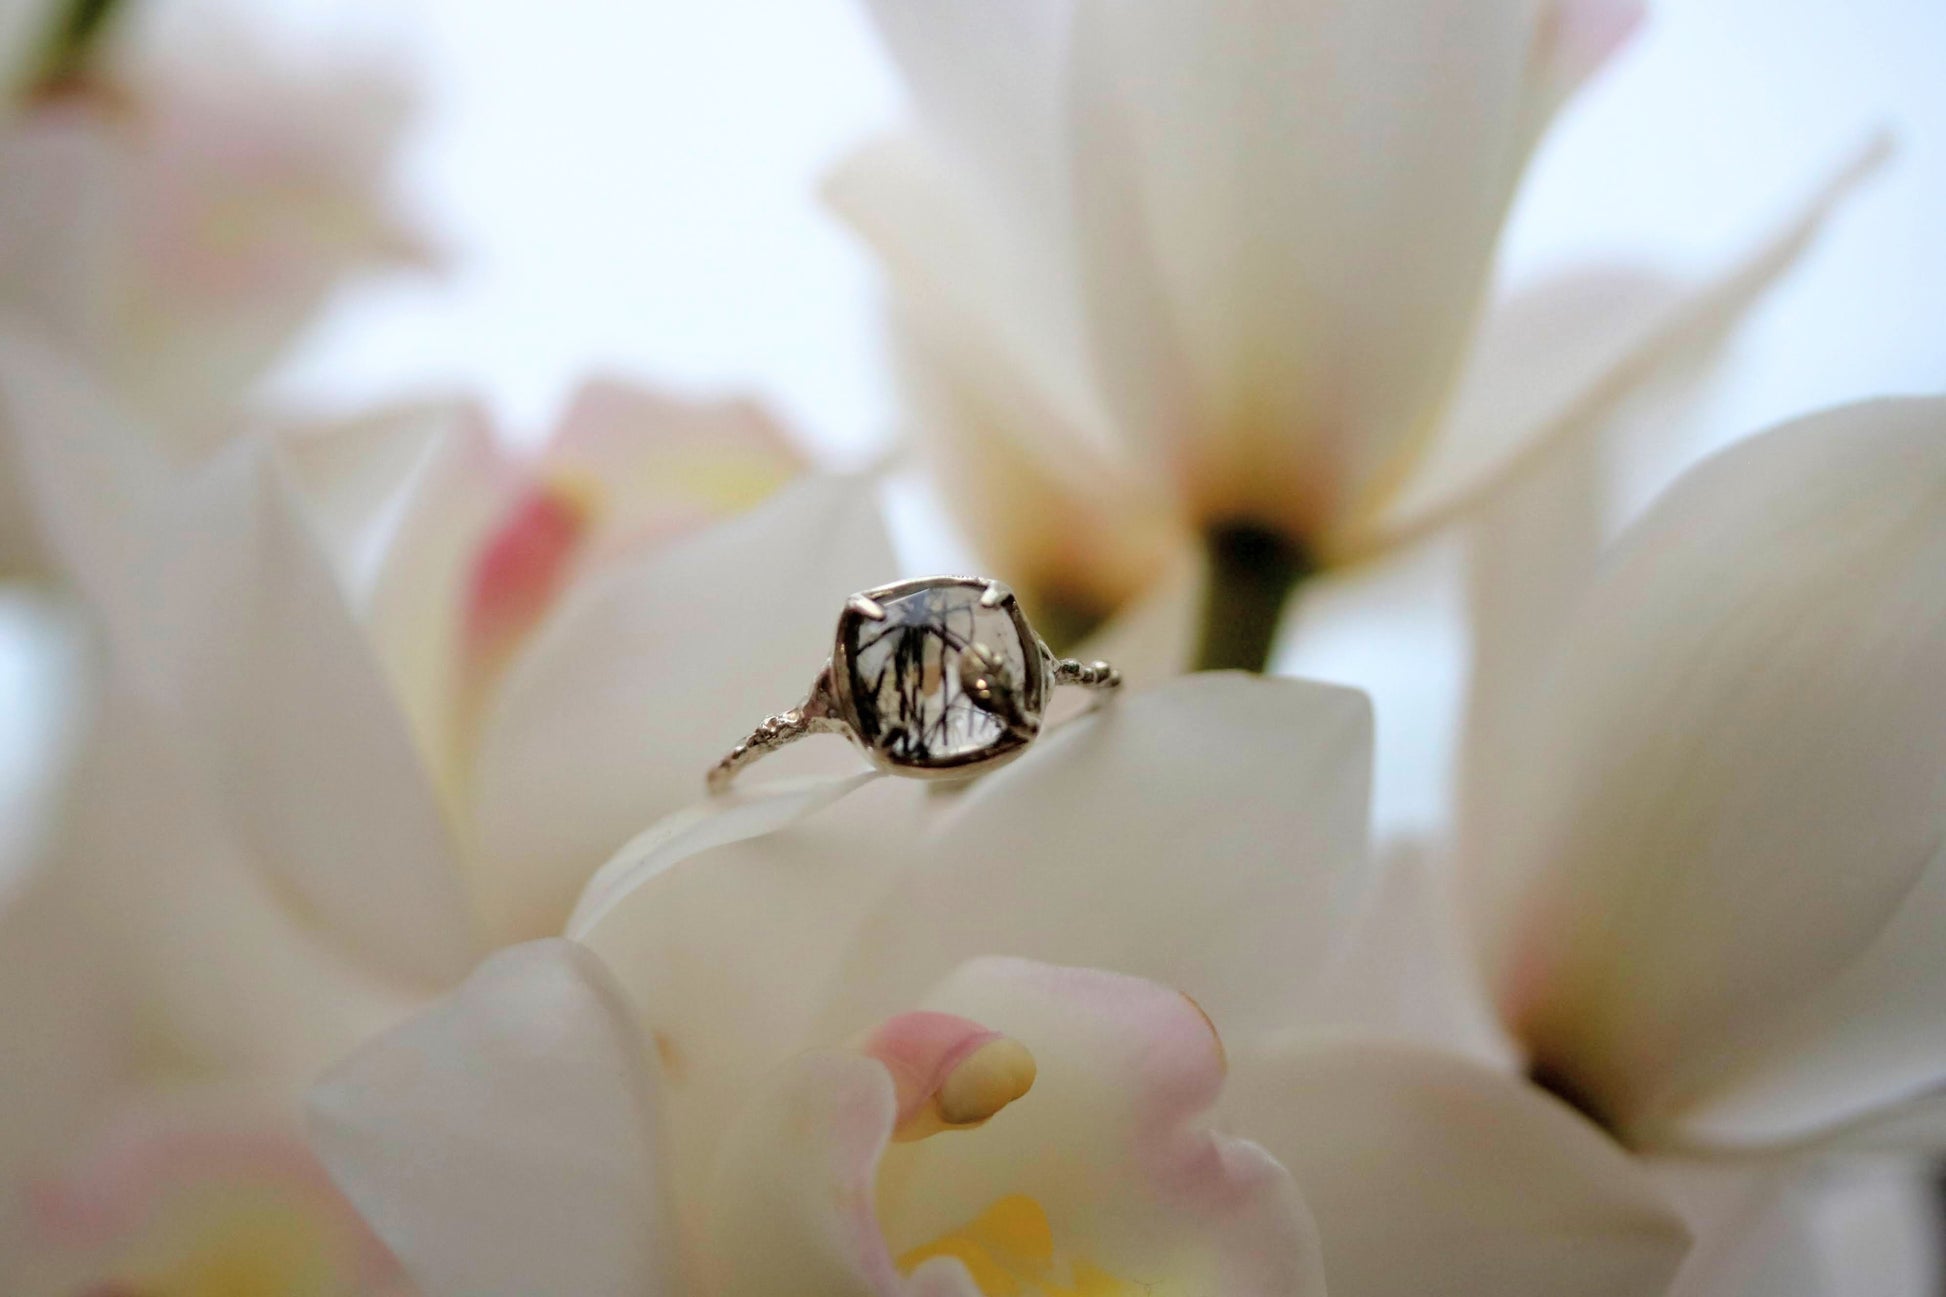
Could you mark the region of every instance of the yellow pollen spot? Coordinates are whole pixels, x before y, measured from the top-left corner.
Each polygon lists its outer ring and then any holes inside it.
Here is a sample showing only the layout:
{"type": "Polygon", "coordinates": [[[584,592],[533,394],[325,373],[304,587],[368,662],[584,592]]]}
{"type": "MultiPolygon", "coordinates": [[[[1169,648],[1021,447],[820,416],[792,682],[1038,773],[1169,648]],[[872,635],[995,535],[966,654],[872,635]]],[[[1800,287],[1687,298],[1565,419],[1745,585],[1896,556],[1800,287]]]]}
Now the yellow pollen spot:
{"type": "Polygon", "coordinates": [[[261,1297],[332,1292],[352,1283],[355,1264],[343,1239],[306,1207],[269,1196],[257,1201],[241,1196],[243,1190],[231,1190],[190,1206],[154,1236],[141,1241],[120,1275],[103,1289],[117,1292],[116,1282],[133,1292],[160,1297],[261,1297]]]}
{"type": "Polygon", "coordinates": [[[937,1101],[940,1117],[951,1128],[980,1124],[1026,1094],[1034,1083],[1038,1069],[1031,1054],[1018,1040],[998,1036],[977,1049],[957,1065],[938,1090],[937,1101]]]}
{"type": "Polygon", "coordinates": [[[1052,1229],[1042,1205],[1028,1195],[1012,1195],[999,1199],[971,1222],[899,1257],[896,1264],[905,1275],[934,1258],[945,1257],[960,1261],[983,1297],[1145,1297],[1150,1290],[1120,1279],[1081,1258],[1062,1266],[1057,1259],[1052,1229]]]}

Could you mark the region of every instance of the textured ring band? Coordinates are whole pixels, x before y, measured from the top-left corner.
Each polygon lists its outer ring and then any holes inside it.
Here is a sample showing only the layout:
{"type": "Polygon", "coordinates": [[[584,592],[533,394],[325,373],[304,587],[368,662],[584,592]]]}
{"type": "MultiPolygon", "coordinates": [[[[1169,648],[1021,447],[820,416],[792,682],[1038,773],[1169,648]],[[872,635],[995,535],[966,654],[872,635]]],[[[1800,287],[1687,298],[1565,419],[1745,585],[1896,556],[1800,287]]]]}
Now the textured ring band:
{"type": "Polygon", "coordinates": [[[1120,687],[1120,673],[1107,663],[1057,658],[1027,622],[1012,592],[1001,583],[973,577],[934,577],[896,583],[851,596],[840,615],[833,652],[803,703],[766,719],[709,771],[707,785],[713,795],[725,792],[740,769],[798,739],[814,733],[845,733],[881,770],[920,778],[965,778],[1012,760],[1040,733],[1052,687],[1068,683],[1106,692],[1120,687]]]}

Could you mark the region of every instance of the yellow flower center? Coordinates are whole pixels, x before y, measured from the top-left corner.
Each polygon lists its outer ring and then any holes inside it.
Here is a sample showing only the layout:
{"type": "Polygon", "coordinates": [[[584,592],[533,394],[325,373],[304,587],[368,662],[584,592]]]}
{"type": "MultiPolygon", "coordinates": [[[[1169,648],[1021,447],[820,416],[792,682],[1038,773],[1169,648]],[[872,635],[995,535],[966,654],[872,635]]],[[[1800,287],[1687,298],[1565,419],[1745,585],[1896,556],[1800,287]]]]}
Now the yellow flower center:
{"type": "Polygon", "coordinates": [[[356,1261],[347,1255],[343,1234],[305,1204],[239,1190],[199,1195],[196,1202],[180,1204],[166,1223],[159,1222],[117,1269],[116,1281],[102,1290],[152,1297],[336,1297],[354,1290],[356,1261]]]}
{"type": "Polygon", "coordinates": [[[1000,1198],[969,1223],[899,1257],[898,1266],[906,1275],[937,1256],[960,1260],[984,1297],[1157,1297],[1164,1291],[1153,1284],[1137,1284],[1107,1273],[1085,1259],[1057,1257],[1051,1225],[1041,1204],[1024,1194],[1000,1198]]]}

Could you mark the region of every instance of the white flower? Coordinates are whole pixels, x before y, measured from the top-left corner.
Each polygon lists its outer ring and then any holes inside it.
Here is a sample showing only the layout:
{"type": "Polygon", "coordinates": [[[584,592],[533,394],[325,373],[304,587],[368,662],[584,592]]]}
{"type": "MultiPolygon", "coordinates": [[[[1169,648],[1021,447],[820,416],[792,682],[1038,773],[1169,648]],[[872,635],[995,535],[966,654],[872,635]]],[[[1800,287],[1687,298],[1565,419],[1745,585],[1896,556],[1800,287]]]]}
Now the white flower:
{"type": "MultiPolygon", "coordinates": [[[[258,1232],[109,1232],[77,1256],[35,1224],[28,1205],[73,1177],[95,1133],[206,1079],[254,1095],[294,1143],[291,1104],[318,1069],[460,976],[492,945],[557,927],[585,876],[643,821],[692,799],[708,761],[737,736],[735,717],[757,718],[806,687],[844,594],[891,574],[867,483],[809,479],[744,513],[799,467],[767,418],[746,403],[686,403],[608,384],[590,385],[539,456],[510,456],[463,406],[404,411],[331,430],[242,434],[187,470],[56,350],[0,333],[0,384],[47,537],[101,623],[105,650],[96,720],[70,797],[68,841],[0,912],[0,1039],[46,1066],[5,1068],[0,1084],[0,1255],[38,1275],[70,1264],[103,1279],[124,1273],[123,1255],[165,1245],[210,1268],[278,1245],[258,1232]],[[796,596],[752,599],[747,582],[796,596]]],[[[209,1122],[201,1133],[217,1148],[258,1134],[209,1122]]],[[[170,1175],[171,1191],[197,1197],[195,1177],[170,1175]]]]}
{"type": "Polygon", "coordinates": [[[742,405],[693,405],[597,387],[577,406],[554,448],[534,465],[508,459],[464,408],[409,411],[323,436],[246,435],[186,474],[161,461],[150,437],[55,354],[15,336],[0,346],[0,396],[16,426],[43,524],[67,571],[102,620],[121,687],[176,737],[175,753],[254,862],[325,939],[394,975],[436,986],[503,941],[555,931],[586,875],[643,823],[692,800],[701,772],[742,727],[802,694],[829,639],[834,611],[850,591],[884,580],[893,568],[867,482],[812,478],[721,527],[692,526],[762,494],[796,466],[761,415],[742,405]]]}
{"type": "Polygon", "coordinates": [[[167,1293],[174,1297],[224,1297],[247,1293],[309,1294],[318,1297],[407,1297],[409,1290],[390,1253],[372,1236],[320,1168],[285,1112],[248,1088],[207,1086],[124,1104],[59,1171],[36,1182],[22,1235],[10,1238],[0,1269],[10,1292],[30,1297],[113,1292],[167,1293]]]}
{"type": "Polygon", "coordinates": [[[1763,1150],[1838,1140],[1923,1148],[1937,1143],[1946,1058],[1946,970],[1937,959],[1938,895],[1946,882],[1946,741],[1933,721],[1946,697],[1946,402],[1873,402],[1811,417],[1736,446],[1687,476],[1626,539],[1560,641],[1553,675],[1498,751],[1500,765],[1475,773],[1465,895],[1477,912],[1496,1002],[1538,1073],[1637,1147],[1673,1150],[1763,1150]]]}
{"type": "Polygon", "coordinates": [[[876,0],[872,9],[913,95],[920,133],[867,149],[832,178],[830,198],[878,251],[891,275],[909,424],[939,465],[942,496],[998,568],[1042,610],[1085,624],[1179,576],[1190,546],[1261,565],[1270,550],[1291,574],[1371,557],[1450,520],[1546,441],[1594,422],[1668,358],[1702,349],[1786,264],[1857,170],[1851,168],[1778,236],[1709,281],[1679,284],[1617,268],[1540,283],[1481,317],[1495,243],[1527,158],[1558,105],[1625,39],[1642,15],[1632,0],[1155,3],[1084,0],[971,6],[876,0]]]}
{"type": "MultiPolygon", "coordinates": [[[[27,92],[0,110],[0,318],[65,349],[151,422],[165,449],[183,458],[207,449],[233,423],[231,409],[347,275],[425,261],[425,250],[394,209],[386,178],[407,97],[392,71],[347,60],[293,60],[234,30],[198,28],[192,40],[119,40],[97,51],[90,75],[75,84],[27,92]]],[[[13,431],[0,426],[0,518],[14,519],[22,507],[14,497],[13,431]]],[[[32,535],[11,535],[0,563],[33,564],[32,535]]]]}
{"type": "Polygon", "coordinates": [[[333,1073],[314,1097],[317,1149],[426,1293],[777,1293],[1315,1292],[1350,1294],[1418,1293],[1440,1285],[1512,1293],[1659,1293],[1688,1243],[1682,1224],[1629,1156],[1568,1107],[1456,1045],[1381,1040],[1326,1025],[1342,929],[1361,892],[1371,721],[1362,699],[1342,689],[1206,675],[1127,699],[1042,739],[1019,761],[951,799],[878,777],[781,786],[672,817],[615,858],[584,894],[570,936],[502,953],[446,1004],[375,1042],[333,1073]],[[958,1115],[989,1118],[975,1130],[937,1129],[958,1115]]]}

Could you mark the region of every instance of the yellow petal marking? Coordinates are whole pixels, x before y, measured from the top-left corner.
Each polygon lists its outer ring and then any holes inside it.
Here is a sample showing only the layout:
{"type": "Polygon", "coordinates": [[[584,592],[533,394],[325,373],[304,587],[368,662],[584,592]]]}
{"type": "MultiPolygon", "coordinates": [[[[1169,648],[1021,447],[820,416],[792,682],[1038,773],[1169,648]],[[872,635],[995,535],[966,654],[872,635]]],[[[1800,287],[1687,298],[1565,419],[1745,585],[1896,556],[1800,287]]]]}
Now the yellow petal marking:
{"type": "Polygon", "coordinates": [[[945,1256],[961,1261],[982,1297],[1149,1297],[1158,1291],[1153,1285],[1140,1286],[1114,1276],[1080,1257],[1064,1264],[1057,1257],[1052,1229],[1042,1205],[1028,1195],[1012,1195],[999,1199],[969,1223],[897,1258],[900,1271],[909,1274],[926,1261],[945,1256]]]}

